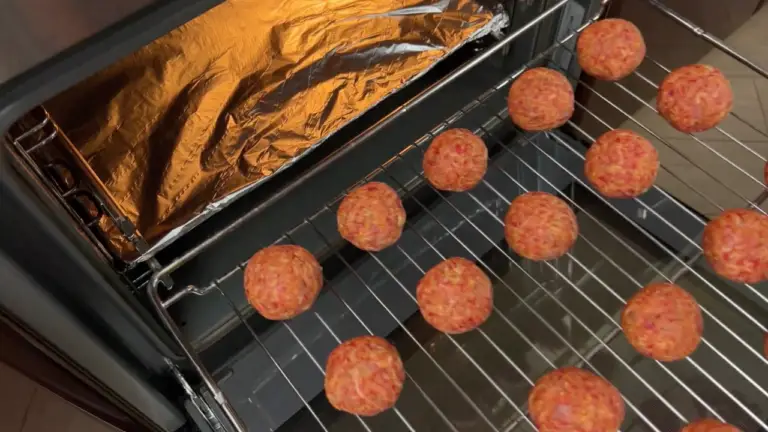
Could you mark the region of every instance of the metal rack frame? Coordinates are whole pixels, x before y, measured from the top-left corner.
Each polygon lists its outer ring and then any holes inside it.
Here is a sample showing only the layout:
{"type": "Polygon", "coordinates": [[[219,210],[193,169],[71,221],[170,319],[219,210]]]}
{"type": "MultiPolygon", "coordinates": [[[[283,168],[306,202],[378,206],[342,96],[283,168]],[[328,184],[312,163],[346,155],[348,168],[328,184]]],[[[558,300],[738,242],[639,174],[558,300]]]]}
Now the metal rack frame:
{"type": "Polygon", "coordinates": [[[16,156],[26,164],[59,202],[77,222],[82,230],[102,255],[109,259],[113,258],[113,254],[103,246],[103,242],[97,238],[97,225],[102,217],[108,217],[111,221],[132,244],[140,251],[146,249],[146,244],[136,231],[131,222],[118,214],[114,207],[100,193],[94,186],[94,179],[83,178],[78,169],[71,167],[63,161],[58,161],[45,164],[39,163],[36,154],[45,147],[53,145],[57,138],[61,139],[62,134],[57,126],[44,109],[38,108],[40,115],[39,122],[15,136],[9,133],[7,139],[16,156]],[[83,215],[68,201],[76,197],[83,197],[95,210],[95,215],[83,215]],[[71,180],[71,184],[65,185],[50,172],[55,168],[62,170],[71,180]]]}
{"type": "MultiPolygon", "coordinates": [[[[30,112],[39,117],[39,121],[16,135],[8,133],[6,139],[12,155],[18,159],[36,178],[72,218],[93,247],[118,273],[122,274],[135,293],[139,287],[147,283],[152,271],[161,269],[159,261],[153,256],[146,259],[147,266],[137,275],[129,276],[128,271],[133,269],[139,262],[126,263],[121,261],[108,247],[98,223],[105,217],[136,250],[139,254],[143,254],[149,250],[149,246],[131,221],[119,212],[111,199],[103,194],[104,188],[97,176],[91,172],[86,163],[79,163],[77,159],[66,161],[62,159],[46,162],[38,159],[38,153],[51,146],[71,146],[67,139],[45,109],[39,106],[30,112]],[[94,210],[93,214],[87,214],[87,210],[78,211],[78,206],[73,204],[73,200],[81,200],[81,206],[86,205],[94,210]],[[66,176],[70,179],[70,184],[66,184],[53,172],[59,170],[59,177],[66,176]]],[[[57,148],[56,150],[76,158],[76,152],[57,148]]],[[[170,283],[170,278],[165,281],[170,283]]]]}
{"type": "MultiPolygon", "coordinates": [[[[510,293],[572,352],[579,367],[585,365],[598,372],[592,363],[596,353],[603,352],[613,357],[683,424],[691,420],[680,411],[639,372],[634,370],[608,343],[622,332],[615,316],[601,308],[569,276],[550,261],[543,264],[614,326],[607,336],[601,338],[549,288],[492,239],[463,212],[438,191],[438,196],[497,251],[532,282],[540,293],[556,304],[596,341],[595,347],[587,352],[578,350],[479,256],[436,217],[429,208],[410,192],[429,183],[403,184],[388,171],[393,163],[409,163],[405,156],[412,151],[422,152],[434,136],[486,102],[529,67],[561,49],[573,52],[565,44],[600,16],[610,0],[602,0],[600,11],[581,26],[436,127],[364,179],[358,185],[378,175],[388,176],[402,195],[409,197],[450,236],[455,240],[498,282],[510,293]]],[[[521,132],[519,144],[532,147],[544,158],[568,173],[574,182],[591,191],[595,197],[641,233],[675,262],[675,269],[660,269],[567,194],[559,194],[603,230],[660,279],[675,282],[686,272],[697,278],[736,313],[762,332],[768,331],[768,326],[744,309],[692,266],[702,253],[698,241],[667,220],[652,206],[640,199],[634,199],[644,213],[659,219],[690,245],[680,254],[648,232],[634,219],[625,215],[615,204],[599,195],[575,172],[560,162],[537,143],[537,135],[546,136],[577,157],[583,158],[582,152],[556,131],[527,135],[521,132]]],[[[238,319],[251,334],[323,430],[329,430],[292,382],[232,300],[221,287],[222,282],[242,272],[247,262],[241,263],[208,285],[188,285],[162,300],[159,290],[161,280],[261,212],[262,205],[155,273],[150,280],[149,295],[162,321],[182,348],[193,366],[235,430],[245,431],[246,427],[195,351],[185,340],[167,309],[186,296],[219,293],[231,306],[238,319]]],[[[483,411],[398,318],[365,280],[316,225],[316,217],[333,211],[347,191],[275,241],[294,243],[294,235],[298,229],[311,229],[390,316],[486,424],[493,430],[499,430],[483,411]]],[[[403,106],[393,117],[401,115],[439,90],[452,80],[474,67],[565,6],[571,0],[561,0],[532,21],[403,106]]],[[[453,336],[447,335],[448,340],[518,414],[506,431],[523,422],[535,428],[526,414],[526,406],[513,400],[453,336]]],[[[487,140],[492,140],[545,184],[554,187],[550,180],[518,155],[511,146],[493,134],[493,125],[509,121],[505,107],[476,129],[477,134],[487,140]]],[[[725,44],[655,0],[648,0],[658,10],[768,79],[768,73],[734,51],[725,44]]],[[[768,430],[768,423],[693,358],[684,360],[756,424],[768,430]]],[[[725,417],[688,385],[667,364],[656,361],[657,367],[712,416],[724,421],[725,417]]],[[[703,338],[702,343],[759,393],[768,398],[768,389],[711,342],[703,338]]],[[[764,355],[707,308],[702,307],[703,314],[764,366],[768,364],[764,355]]],[[[477,332],[529,386],[535,381],[480,327],[477,332]]],[[[552,360],[519,328],[494,306],[495,314],[550,367],[556,367],[552,360]]],[[[590,268],[569,252],[567,258],[623,305],[627,301],[590,268]]],[[[662,138],[578,77],[570,77],[658,140],[665,142],[662,138]]],[[[644,285],[581,234],[580,240],[592,247],[603,259],[639,288],[644,285]]],[[[407,374],[408,379],[451,431],[459,431],[436,405],[413,376],[407,374]]],[[[366,322],[338,292],[329,280],[326,285],[368,334],[374,334],[366,322]]],[[[391,269],[374,252],[366,254],[415,302],[414,297],[391,269]]],[[[674,204],[703,227],[707,222],[659,187],[653,186],[663,199],[674,204]]],[[[321,374],[325,370],[292,328],[291,321],[280,322],[306,353],[321,374]]],[[[629,411],[633,412],[648,430],[661,431],[629,398],[624,397],[629,411]]],[[[696,142],[762,186],[761,182],[701,139],[693,137],[696,142]]],[[[346,148],[357,146],[392,120],[391,116],[354,139],[346,148]]],[[[726,186],[749,206],[761,211],[760,206],[768,196],[765,191],[752,200],[726,186]]],[[[527,189],[516,177],[492,162],[488,169],[497,171],[522,190],[527,189]]],[[[502,226],[504,222],[470,191],[465,194],[502,226]]],[[[722,134],[761,160],[767,159],[718,126],[722,134]]],[[[337,158],[325,161],[290,187],[298,187],[337,158]]],[[[398,244],[394,249],[423,274],[426,270],[398,244]]],[[[419,236],[432,251],[442,258],[443,254],[406,220],[407,229],[419,236]]],[[[319,313],[310,311],[330,335],[340,343],[338,336],[319,313]]],[[[649,108],[655,109],[621,83],[615,82],[619,89],[649,108]]],[[[569,120],[568,126],[590,143],[595,138],[569,120]]],[[[745,284],[745,289],[768,306],[768,298],[751,285],[745,284]]],[[[722,207],[674,173],[669,173],[718,208],[722,207]]],[[[508,205],[513,197],[506,196],[484,180],[483,184],[508,205]]],[[[577,101],[577,108],[591,116],[608,129],[613,128],[577,101]]],[[[400,418],[404,428],[413,431],[414,427],[396,407],[393,414],[400,418]]],[[[634,75],[656,88],[656,83],[636,71],[634,75]]],[[[357,417],[361,427],[371,431],[365,419],[357,417]]],[[[421,168],[411,165],[415,175],[422,178],[421,168]]],[[[755,127],[734,114],[736,118],[762,134],[755,127]]],[[[665,67],[651,58],[646,59],[666,71],[665,67]]],[[[285,195],[279,193],[263,206],[285,195]]]]}

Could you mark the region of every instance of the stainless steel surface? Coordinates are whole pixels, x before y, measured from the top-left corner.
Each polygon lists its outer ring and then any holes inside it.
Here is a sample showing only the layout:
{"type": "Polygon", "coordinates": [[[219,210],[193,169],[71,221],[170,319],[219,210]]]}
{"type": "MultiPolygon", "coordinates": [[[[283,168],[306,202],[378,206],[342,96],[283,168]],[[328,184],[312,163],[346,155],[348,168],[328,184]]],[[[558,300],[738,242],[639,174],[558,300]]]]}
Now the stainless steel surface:
{"type": "MultiPolygon", "coordinates": [[[[277,242],[300,243],[297,234],[311,230],[393,320],[438,377],[445,380],[460,399],[450,404],[467,407],[476,416],[471,430],[536,430],[526,413],[525,394],[536,378],[548,369],[569,364],[585,366],[611,380],[623,393],[629,416],[623,430],[665,431],[705,415],[746,427],[768,429],[768,378],[761,372],[768,362],[761,352],[761,337],[768,329],[760,312],[768,310],[768,298],[751,284],[736,285],[716,279],[699,260],[699,239],[690,233],[692,229],[664,216],[660,208],[670,206],[702,229],[706,221],[659,187],[654,187],[655,203],[644,197],[618,202],[600,197],[564,159],[583,159],[583,149],[559,132],[518,135],[514,144],[495,135],[496,125],[509,122],[505,108],[486,106],[486,102],[522,72],[524,68],[506,78],[363,180],[381,176],[421,209],[423,215],[491,275],[499,294],[512,297],[514,308],[497,300],[492,321],[473,332],[474,337],[439,335],[478,378],[478,383],[461,382],[437,353],[434,343],[423,343],[376,290],[338,250],[318,225],[318,219],[332,215],[340,197],[279,238],[277,242]],[[603,214],[566,192],[559,194],[579,211],[580,225],[591,227],[581,231],[578,245],[561,260],[536,264],[521,262],[488,233],[504,225],[500,216],[472,191],[462,194],[475,204],[471,209],[458,206],[438,191],[439,202],[454,210],[476,237],[485,239],[497,256],[534,288],[528,293],[521,292],[520,284],[495,268],[434,214],[431,206],[412,193],[422,182],[403,184],[391,170],[394,163],[410,165],[418,178],[422,169],[406,156],[423,150],[432,137],[480,107],[493,111],[489,120],[476,127],[476,133],[518,161],[520,169],[537,177],[539,189],[558,189],[549,176],[520,155],[518,148],[533,149],[540,159],[566,173],[574,183],[589,191],[591,198],[633,230],[634,241],[616,230],[603,214]],[[675,281],[696,294],[707,322],[705,336],[697,353],[681,362],[665,363],[641,359],[620,337],[618,314],[630,294],[652,280],[675,281]],[[673,239],[659,239],[643,227],[645,219],[653,219],[686,246],[680,253],[669,246],[673,239]],[[488,369],[487,358],[473,353],[473,340],[480,340],[507,370],[500,375],[488,369]],[[485,386],[499,404],[490,407],[479,402],[473,386],[485,386]],[[493,325],[522,344],[511,351],[489,328],[493,325]],[[531,326],[545,331],[557,344],[557,349],[529,335],[531,326]],[[555,141],[564,152],[554,156],[541,145],[541,136],[555,141]],[[475,211],[489,216],[496,226],[480,225],[471,218],[475,211]],[[493,416],[502,404],[510,413],[502,424],[493,416]],[[658,260],[638,245],[639,240],[660,252],[658,260]],[[620,209],[631,202],[638,215],[629,215],[620,209]],[[533,324],[517,318],[523,311],[533,317],[533,324]],[[609,241],[617,250],[609,252],[603,245],[609,241]],[[605,275],[619,275],[619,285],[605,275]]],[[[211,282],[188,286],[164,300],[159,295],[160,278],[173,272],[261,211],[258,207],[153,275],[149,289],[157,312],[185,350],[208,390],[226,403],[226,397],[196,352],[187,344],[166,309],[190,294],[206,297],[216,292],[230,305],[240,321],[289,383],[290,378],[221,285],[230,278],[240,277],[245,261],[211,282]]],[[[407,389],[411,384],[447,430],[468,430],[469,425],[457,423],[443,401],[439,401],[424,383],[433,372],[414,373],[409,369],[407,389]]],[[[391,280],[414,303],[413,289],[400,279],[398,271],[379,254],[366,254],[379,268],[382,277],[391,280]]],[[[295,319],[277,324],[288,332],[322,375],[323,362],[294,329],[295,319]]],[[[367,334],[375,334],[364,316],[338,292],[332,280],[325,284],[367,334]]],[[[419,420],[407,414],[405,404],[392,412],[390,428],[415,430],[419,420]]],[[[492,161],[488,169],[524,191],[532,187],[519,179],[521,174],[492,161]]],[[[291,387],[322,430],[337,430],[342,422],[326,422],[291,382],[291,387]]],[[[405,232],[418,236],[432,253],[442,259],[447,255],[408,220],[405,232]]],[[[528,63],[570,49],[566,44],[585,26],[580,27],[528,63]]],[[[428,269],[399,244],[392,247],[420,274],[428,269]]],[[[507,205],[513,198],[485,180],[480,187],[507,205]]],[[[341,337],[316,309],[307,312],[339,343],[341,337]]],[[[393,115],[399,116],[443,86],[444,82],[431,88],[393,115]]],[[[654,137],[661,139],[656,133],[606,98],[606,102],[654,137]]],[[[588,143],[595,139],[571,121],[567,126],[588,143]]],[[[480,56],[488,56],[519,36],[520,30],[480,56]]],[[[766,193],[752,199],[740,195],[746,205],[758,209],[766,193]]],[[[725,161],[729,159],[696,136],[694,141],[725,161]]],[[[766,159],[725,131],[720,131],[742,149],[766,159]]],[[[364,430],[373,430],[375,419],[354,418],[364,430]]],[[[450,81],[481,62],[480,57],[446,79],[450,81]]],[[[354,141],[355,147],[381,128],[379,124],[354,141]]],[[[579,103],[576,108],[598,119],[608,130],[612,127],[579,103]]],[[[224,408],[233,421],[238,422],[238,415],[228,403],[224,408]]],[[[571,78],[602,99],[601,95],[576,76],[571,78]]],[[[551,14],[569,2],[561,0],[544,14],[551,14]]],[[[619,82],[614,84],[640,102],[644,102],[619,82]]],[[[292,189],[312,179],[309,175],[291,185],[292,189]]],[[[662,13],[684,20],[662,6],[662,13]]],[[[744,176],[759,181],[732,162],[744,176]]],[[[635,75],[652,85],[657,85],[638,73],[635,75]]],[[[708,193],[691,188],[705,198],[708,193]]],[[[246,430],[241,422],[235,429],[246,430]]]]}
{"type": "Polygon", "coordinates": [[[67,138],[61,135],[59,128],[44,109],[38,108],[34,120],[39,122],[29,127],[17,136],[9,132],[7,140],[15,150],[12,154],[20,159],[33,171],[37,178],[78,223],[91,242],[108,260],[115,256],[104,245],[102,239],[98,238],[97,225],[102,217],[108,218],[110,226],[117,227],[137,251],[145,251],[149,247],[137,233],[132,223],[120,215],[114,204],[102,196],[98,181],[84,164],[68,163],[58,157],[56,153],[51,153],[50,162],[45,162],[36,155],[43,152],[46,146],[57,146],[58,154],[69,154],[70,150],[66,148],[67,138]],[[97,213],[86,220],[82,212],[77,212],[67,199],[82,196],[97,209],[97,213]],[[59,184],[52,176],[45,172],[46,165],[51,168],[54,164],[65,172],[71,179],[71,184],[59,184]]]}

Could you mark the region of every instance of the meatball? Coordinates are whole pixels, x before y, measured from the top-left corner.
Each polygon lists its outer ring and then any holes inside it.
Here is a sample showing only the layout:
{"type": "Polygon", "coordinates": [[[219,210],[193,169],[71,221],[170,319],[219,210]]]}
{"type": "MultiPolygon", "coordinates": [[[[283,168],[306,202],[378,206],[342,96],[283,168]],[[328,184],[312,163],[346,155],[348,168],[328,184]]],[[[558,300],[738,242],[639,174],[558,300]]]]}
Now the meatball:
{"type": "Polygon", "coordinates": [[[536,261],[550,260],[561,256],[567,252],[575,242],[578,235],[578,228],[576,218],[570,207],[562,200],[550,194],[542,192],[530,192],[519,196],[513,200],[505,217],[505,234],[506,240],[512,249],[519,255],[525,258],[536,261]]]}
{"type": "Polygon", "coordinates": [[[436,188],[445,191],[462,192],[473,188],[481,181],[487,169],[488,159],[488,150],[483,140],[467,129],[449,129],[438,135],[432,142],[425,153],[423,161],[423,168],[426,179],[436,188]]]}
{"type": "Polygon", "coordinates": [[[725,211],[707,224],[703,232],[702,245],[704,255],[715,272],[721,276],[736,282],[755,283],[765,280],[768,276],[768,216],[753,210],[739,209],[731,209],[725,211]]]}
{"type": "Polygon", "coordinates": [[[471,261],[463,258],[449,258],[430,269],[418,283],[416,292],[417,300],[421,314],[428,323],[437,329],[445,333],[454,334],[467,332],[479,326],[489,317],[493,306],[491,282],[484,272],[471,261]]]}
{"type": "Polygon", "coordinates": [[[733,94],[729,83],[725,76],[715,67],[699,64],[693,64],[676,69],[666,76],[659,87],[657,99],[657,108],[659,112],[675,129],[687,133],[701,132],[716,126],[727,116],[733,106],[733,94]]]}
{"type": "Polygon", "coordinates": [[[337,224],[340,235],[345,239],[360,249],[368,251],[379,251],[394,244],[400,237],[406,218],[406,214],[398,194],[386,184],[378,182],[370,182],[351,191],[342,201],[337,212],[337,224]]]}
{"type": "Polygon", "coordinates": [[[630,344],[643,355],[659,361],[674,361],[683,359],[694,352],[700,342],[703,330],[703,319],[698,305],[693,296],[679,286],[669,283],[653,283],[644,287],[631,298],[623,309],[621,317],[621,326],[630,344]]]}
{"type": "Polygon", "coordinates": [[[682,428],[680,432],[742,432],[738,428],[732,425],[721,422],[715,419],[700,419],[688,424],[682,428]]]}
{"type": "Polygon", "coordinates": [[[631,22],[621,19],[610,18],[593,23],[582,32],[578,39],[576,47],[578,61],[582,69],[588,74],[599,79],[612,81],[621,79],[632,73],[642,62],[646,53],[646,48],[643,37],[638,28],[631,22]]]}
{"type": "Polygon", "coordinates": [[[565,76],[560,73],[548,68],[535,68],[525,72],[512,83],[509,90],[508,103],[509,114],[513,122],[522,129],[529,131],[539,131],[552,129],[561,126],[572,116],[574,109],[574,94],[572,86],[565,76]]]}
{"type": "Polygon", "coordinates": [[[598,432],[616,431],[622,423],[625,413],[624,403],[618,390],[606,380],[587,371],[573,367],[565,367],[548,373],[538,380],[528,396],[529,413],[539,432],[561,432],[565,431],[598,432]]]}
{"type": "Polygon", "coordinates": [[[396,402],[401,392],[405,377],[405,373],[402,361],[395,347],[382,338],[374,336],[361,336],[343,342],[330,353],[326,365],[326,373],[324,387],[328,401],[336,409],[350,413],[365,416],[373,416],[392,407],[396,402]]]}
{"type": "Polygon", "coordinates": [[[611,198],[629,198],[638,196],[647,191],[654,183],[659,167],[659,158],[655,147],[647,140],[633,131],[617,129],[608,132],[600,136],[587,151],[585,159],[585,175],[588,181],[604,196],[611,198]]]}
{"type": "Polygon", "coordinates": [[[244,271],[244,279],[245,295],[250,304],[264,317],[271,320],[283,320],[292,318],[309,309],[317,297],[323,285],[322,268],[312,254],[302,247],[291,245],[275,245],[260,250],[250,258],[244,271]]]}

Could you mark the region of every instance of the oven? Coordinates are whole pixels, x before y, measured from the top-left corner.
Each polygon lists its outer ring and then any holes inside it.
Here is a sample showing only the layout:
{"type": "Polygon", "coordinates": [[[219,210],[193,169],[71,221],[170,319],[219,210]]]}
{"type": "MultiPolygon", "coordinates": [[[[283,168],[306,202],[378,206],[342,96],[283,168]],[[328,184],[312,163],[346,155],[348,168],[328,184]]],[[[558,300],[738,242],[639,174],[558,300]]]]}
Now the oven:
{"type": "MultiPolygon", "coordinates": [[[[762,284],[734,284],[716,276],[701,256],[701,233],[709,217],[660,184],[636,199],[604,199],[583,176],[584,153],[597,136],[626,122],[662,143],[666,140],[655,124],[633,114],[638,106],[654,109],[650,98],[669,69],[650,49],[641,68],[626,80],[602,84],[580,73],[574,47],[581,30],[617,8],[611,0],[335,2],[169,1],[137,0],[112,9],[88,0],[57,3],[40,0],[12,6],[20,21],[40,24],[21,28],[6,20],[9,36],[30,38],[23,44],[2,47],[16,58],[0,73],[2,244],[0,263],[7,286],[0,291],[1,316],[133,419],[125,430],[283,431],[409,430],[494,431],[537,430],[528,415],[527,394],[538,378],[554,368],[577,365],[604,377],[620,390],[627,408],[623,431],[668,431],[701,417],[713,417],[750,431],[768,430],[768,362],[763,352],[767,301],[762,284]],[[395,345],[405,364],[406,385],[395,407],[375,417],[352,416],[333,410],[323,393],[325,362],[331,350],[346,339],[367,334],[385,337],[395,345]],[[689,290],[700,303],[705,319],[704,339],[696,352],[682,362],[664,363],[642,357],[625,341],[619,324],[622,307],[635,291],[653,281],[672,281],[689,290]],[[275,243],[306,247],[323,266],[324,288],[311,310],[287,321],[267,321],[250,307],[243,292],[243,271],[252,253],[275,243]],[[430,327],[419,314],[414,289],[426,270],[454,255],[474,261],[492,280],[495,301],[491,318],[474,332],[449,336],[430,327]],[[504,215],[513,198],[530,190],[556,193],[575,210],[581,234],[566,256],[543,263],[517,257],[504,240],[504,215]],[[348,191],[371,180],[385,182],[400,194],[408,217],[401,239],[392,247],[371,254],[344,242],[336,230],[336,209],[348,191]],[[508,86],[523,72],[539,65],[563,72],[576,88],[576,114],[562,127],[548,132],[524,133],[510,122],[506,101],[508,86]],[[489,170],[479,186],[463,194],[438,191],[423,178],[422,153],[437,134],[455,126],[471,130],[488,144],[489,170]]],[[[764,163],[765,157],[725,126],[719,138],[695,137],[693,144],[760,185],[757,193],[725,185],[744,207],[761,208],[767,196],[762,178],[735,162],[731,152],[747,152],[764,163]]],[[[661,0],[638,0],[660,24],[676,26],[767,80],[766,71],[661,0]]],[[[662,152],[662,169],[719,209],[722,204],[669,165],[662,152]]],[[[768,137],[738,112],[730,120],[768,137]]]]}

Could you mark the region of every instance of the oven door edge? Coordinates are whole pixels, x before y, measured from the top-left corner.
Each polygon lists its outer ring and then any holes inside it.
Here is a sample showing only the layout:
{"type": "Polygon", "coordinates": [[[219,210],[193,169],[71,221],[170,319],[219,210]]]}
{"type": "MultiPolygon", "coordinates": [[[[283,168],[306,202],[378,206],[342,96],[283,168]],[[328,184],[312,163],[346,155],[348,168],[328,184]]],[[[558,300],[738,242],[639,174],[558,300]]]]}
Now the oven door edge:
{"type": "Polygon", "coordinates": [[[0,313],[4,313],[14,321],[19,323],[27,338],[40,339],[53,348],[45,350],[57,362],[86,380],[86,384],[97,389],[104,386],[114,399],[129,405],[120,407],[128,413],[139,414],[163,431],[175,431],[184,425],[186,419],[174,405],[145,379],[105,345],[55,299],[32,280],[13,262],[0,252],[0,278],[4,285],[0,292],[0,313]]]}

